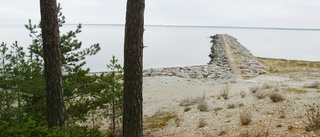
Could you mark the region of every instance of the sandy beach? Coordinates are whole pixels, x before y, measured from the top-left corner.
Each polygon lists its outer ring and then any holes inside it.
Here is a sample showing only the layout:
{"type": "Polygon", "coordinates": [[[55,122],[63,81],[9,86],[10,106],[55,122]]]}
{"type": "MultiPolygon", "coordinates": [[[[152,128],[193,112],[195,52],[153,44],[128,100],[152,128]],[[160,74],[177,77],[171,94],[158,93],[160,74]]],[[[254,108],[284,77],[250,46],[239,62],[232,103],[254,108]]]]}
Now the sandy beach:
{"type": "Polygon", "coordinates": [[[297,72],[295,73],[262,75],[252,79],[243,80],[203,79],[190,79],[173,76],[164,76],[144,77],[143,108],[145,118],[163,114],[167,112],[176,116],[164,126],[159,128],[147,128],[144,132],[146,136],[186,136],[190,137],[195,136],[241,136],[257,134],[256,132],[268,132],[269,136],[316,136],[316,133],[305,131],[305,127],[309,124],[305,115],[307,107],[304,105],[310,105],[314,103],[319,103],[320,97],[320,89],[308,88],[304,86],[318,81],[320,76],[319,72],[297,72]],[[201,112],[197,107],[199,102],[192,105],[184,106],[180,104],[185,100],[191,99],[202,98],[207,104],[208,110],[201,112]],[[248,125],[241,125],[239,114],[244,111],[252,113],[252,122],[248,125]],[[284,101],[274,102],[268,96],[274,93],[280,94],[284,97],[284,101]],[[207,124],[203,127],[199,128],[199,119],[204,119],[207,124]],[[222,98],[221,93],[227,89],[229,94],[227,99],[222,98]],[[258,91],[253,94],[252,87],[257,87],[258,91]],[[190,111],[185,112],[185,107],[191,107],[190,111]],[[260,98],[256,96],[265,96],[260,98]]]}

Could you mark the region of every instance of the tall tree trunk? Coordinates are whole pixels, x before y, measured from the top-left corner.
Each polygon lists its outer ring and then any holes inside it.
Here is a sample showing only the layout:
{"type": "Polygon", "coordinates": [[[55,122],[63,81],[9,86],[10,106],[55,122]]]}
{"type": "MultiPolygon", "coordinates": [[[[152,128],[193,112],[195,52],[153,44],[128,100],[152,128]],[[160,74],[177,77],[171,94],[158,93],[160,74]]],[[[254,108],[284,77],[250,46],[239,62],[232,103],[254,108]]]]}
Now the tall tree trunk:
{"type": "Polygon", "coordinates": [[[46,105],[47,117],[48,127],[59,126],[64,126],[64,108],[63,97],[62,85],[61,62],[61,55],[59,43],[59,30],[57,12],[58,14],[57,4],[56,0],[40,0],[41,22],[43,45],[44,62],[46,93],[46,105]]]}
{"type": "Polygon", "coordinates": [[[143,79],[142,75],[143,63],[143,42],[144,22],[144,18],[145,0],[127,0],[127,5],[126,20],[125,31],[124,54],[124,99],[123,106],[124,104],[123,117],[123,137],[143,137],[142,126],[142,100],[143,102],[142,95],[142,87],[143,79]]]}

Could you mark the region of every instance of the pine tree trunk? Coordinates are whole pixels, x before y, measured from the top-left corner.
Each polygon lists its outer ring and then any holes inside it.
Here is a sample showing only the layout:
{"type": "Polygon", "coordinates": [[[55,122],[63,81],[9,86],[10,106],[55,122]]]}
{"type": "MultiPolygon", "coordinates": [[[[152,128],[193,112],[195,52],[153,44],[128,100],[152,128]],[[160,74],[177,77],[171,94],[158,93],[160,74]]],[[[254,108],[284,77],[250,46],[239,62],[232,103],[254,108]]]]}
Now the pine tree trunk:
{"type": "Polygon", "coordinates": [[[47,119],[48,127],[59,126],[64,126],[64,108],[63,97],[62,85],[61,62],[61,55],[59,43],[59,30],[57,14],[58,10],[57,8],[57,4],[56,0],[40,0],[41,22],[43,45],[44,62],[46,93],[46,103],[47,119]]]}
{"type": "Polygon", "coordinates": [[[142,126],[142,100],[143,102],[142,95],[142,87],[143,79],[142,75],[143,63],[143,42],[144,22],[144,18],[145,0],[127,0],[127,6],[126,19],[125,32],[124,55],[124,99],[123,106],[124,104],[123,117],[123,137],[143,137],[142,126]]]}

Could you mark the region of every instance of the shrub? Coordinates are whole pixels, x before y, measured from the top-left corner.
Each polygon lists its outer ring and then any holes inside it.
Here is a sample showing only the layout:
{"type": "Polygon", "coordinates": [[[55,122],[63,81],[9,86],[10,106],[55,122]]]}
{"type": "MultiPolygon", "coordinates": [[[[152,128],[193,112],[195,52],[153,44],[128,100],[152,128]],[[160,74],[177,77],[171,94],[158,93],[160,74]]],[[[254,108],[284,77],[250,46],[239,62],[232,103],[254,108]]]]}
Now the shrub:
{"type": "Polygon", "coordinates": [[[269,98],[273,101],[271,102],[277,102],[285,100],[285,98],[280,94],[274,93],[270,95],[269,94],[269,98]]]}
{"type": "Polygon", "coordinates": [[[208,105],[206,101],[203,101],[199,102],[199,103],[197,107],[201,112],[204,112],[208,111],[208,105]]]}
{"type": "Polygon", "coordinates": [[[250,93],[255,93],[260,90],[260,87],[256,85],[254,86],[249,88],[249,90],[252,92],[250,93]]]}
{"type": "Polygon", "coordinates": [[[231,103],[227,105],[228,110],[229,109],[231,109],[235,108],[235,104],[231,103]]]}
{"type": "Polygon", "coordinates": [[[306,108],[307,106],[307,111],[306,115],[308,120],[308,128],[313,130],[317,130],[320,129],[320,106],[318,105],[312,104],[314,105],[307,105],[306,108]]]}
{"type": "Polygon", "coordinates": [[[244,91],[240,91],[240,95],[242,99],[243,98],[247,95],[246,94],[244,91]]]}
{"type": "Polygon", "coordinates": [[[240,108],[242,106],[244,106],[244,103],[239,103],[240,108]]]}
{"type": "Polygon", "coordinates": [[[173,119],[175,120],[174,121],[177,127],[179,127],[182,120],[182,118],[177,117],[173,119]]]}
{"type": "Polygon", "coordinates": [[[92,128],[77,126],[73,126],[65,128],[63,127],[56,127],[50,128],[50,129],[45,126],[38,125],[35,121],[31,120],[28,121],[23,123],[9,123],[4,121],[0,121],[0,136],[24,136],[41,137],[45,136],[64,137],[81,137],[86,136],[103,137],[105,136],[98,129],[98,127],[92,128]]]}
{"type": "Polygon", "coordinates": [[[240,114],[240,119],[241,125],[249,125],[250,124],[252,120],[252,116],[251,112],[246,111],[242,111],[240,114]]]}
{"type": "Polygon", "coordinates": [[[202,118],[199,119],[198,128],[201,128],[207,126],[207,122],[202,118]]]}
{"type": "Polygon", "coordinates": [[[227,88],[223,90],[220,92],[220,96],[226,100],[229,98],[229,87],[227,87],[227,88]]]}
{"type": "Polygon", "coordinates": [[[191,110],[191,107],[185,107],[184,110],[184,112],[187,112],[191,110]]]}

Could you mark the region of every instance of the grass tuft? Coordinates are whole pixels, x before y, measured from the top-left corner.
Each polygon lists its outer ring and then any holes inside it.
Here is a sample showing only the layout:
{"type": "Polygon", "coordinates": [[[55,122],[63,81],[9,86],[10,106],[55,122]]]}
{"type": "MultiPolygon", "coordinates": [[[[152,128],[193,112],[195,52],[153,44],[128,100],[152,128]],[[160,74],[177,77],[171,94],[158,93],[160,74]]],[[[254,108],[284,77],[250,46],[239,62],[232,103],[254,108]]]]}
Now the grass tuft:
{"type": "Polygon", "coordinates": [[[255,94],[256,98],[259,99],[264,99],[266,96],[266,94],[262,92],[259,92],[255,94]]]}
{"type": "Polygon", "coordinates": [[[241,113],[240,111],[240,121],[241,125],[249,125],[250,124],[252,120],[252,116],[251,112],[246,111],[242,111],[241,113]]]}
{"type": "Polygon", "coordinates": [[[226,100],[229,98],[229,86],[227,86],[226,89],[225,89],[220,92],[220,96],[226,100]]]}

